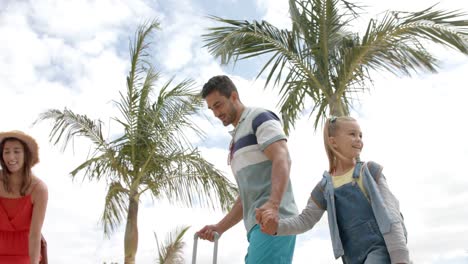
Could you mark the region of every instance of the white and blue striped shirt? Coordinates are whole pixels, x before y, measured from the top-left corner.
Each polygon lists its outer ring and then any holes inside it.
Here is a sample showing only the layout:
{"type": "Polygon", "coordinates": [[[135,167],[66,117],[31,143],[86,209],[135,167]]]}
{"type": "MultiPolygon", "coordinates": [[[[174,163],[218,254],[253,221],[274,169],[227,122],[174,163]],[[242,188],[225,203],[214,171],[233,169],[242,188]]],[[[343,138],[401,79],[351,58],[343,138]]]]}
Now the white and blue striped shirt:
{"type": "MultiPolygon", "coordinates": [[[[247,232],[256,224],[255,215],[255,209],[260,207],[267,202],[271,193],[271,181],[272,163],[262,151],[270,145],[277,141],[286,139],[280,120],[273,112],[259,108],[250,108],[246,107],[235,130],[230,132],[233,138],[231,168],[236,179],[238,185],[243,208],[243,214],[244,222],[247,232]]],[[[279,212],[279,217],[282,218],[294,216],[298,214],[297,206],[296,206],[290,181],[288,179],[288,184],[280,205],[279,212]]]]}

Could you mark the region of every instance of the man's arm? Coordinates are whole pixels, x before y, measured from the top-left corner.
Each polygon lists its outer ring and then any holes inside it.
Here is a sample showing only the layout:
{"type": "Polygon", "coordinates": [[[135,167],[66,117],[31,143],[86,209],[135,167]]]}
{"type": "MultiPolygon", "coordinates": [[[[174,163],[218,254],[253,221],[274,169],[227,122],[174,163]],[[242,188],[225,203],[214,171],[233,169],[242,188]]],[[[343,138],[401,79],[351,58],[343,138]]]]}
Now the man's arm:
{"type": "Polygon", "coordinates": [[[226,231],[238,223],[243,219],[243,209],[240,197],[238,197],[232,208],[226,216],[220,221],[214,225],[208,225],[204,227],[200,230],[197,233],[201,239],[209,240],[210,241],[214,241],[214,232],[217,232],[220,236],[226,231]]]}
{"type": "Polygon", "coordinates": [[[271,182],[272,187],[270,196],[269,201],[273,205],[278,209],[282,199],[284,193],[287,187],[290,173],[291,162],[287,145],[286,140],[279,140],[269,145],[264,151],[265,155],[272,161],[272,169],[271,182]]]}
{"type": "MultiPolygon", "coordinates": [[[[264,153],[272,163],[271,186],[271,193],[268,201],[262,206],[259,208],[263,211],[270,211],[271,220],[275,219],[278,215],[279,208],[282,198],[287,187],[289,178],[291,163],[287,146],[286,140],[280,140],[271,144],[264,149],[264,153]]],[[[268,220],[257,219],[258,221],[267,223],[268,220]]]]}

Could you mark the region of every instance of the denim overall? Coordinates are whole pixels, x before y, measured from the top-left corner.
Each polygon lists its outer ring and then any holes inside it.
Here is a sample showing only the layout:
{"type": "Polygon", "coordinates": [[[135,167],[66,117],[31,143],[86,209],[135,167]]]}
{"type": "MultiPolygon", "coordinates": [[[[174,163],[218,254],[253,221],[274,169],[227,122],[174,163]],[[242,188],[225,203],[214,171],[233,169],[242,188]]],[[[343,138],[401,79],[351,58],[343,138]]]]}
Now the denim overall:
{"type": "Polygon", "coordinates": [[[357,179],[360,175],[362,163],[357,163],[354,170],[352,182],[339,187],[334,190],[335,201],[337,222],[339,230],[339,234],[343,245],[344,253],[342,257],[343,263],[348,264],[390,264],[391,262],[383,237],[380,231],[370,203],[361,190],[357,183],[357,179]]]}

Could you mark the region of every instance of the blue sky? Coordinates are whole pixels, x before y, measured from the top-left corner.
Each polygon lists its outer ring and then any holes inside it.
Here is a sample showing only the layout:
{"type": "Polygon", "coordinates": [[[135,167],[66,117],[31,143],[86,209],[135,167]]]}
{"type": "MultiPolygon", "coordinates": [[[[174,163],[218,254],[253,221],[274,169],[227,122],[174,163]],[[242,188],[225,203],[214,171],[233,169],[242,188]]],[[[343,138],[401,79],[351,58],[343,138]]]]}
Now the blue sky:
{"type": "MultiPolygon", "coordinates": [[[[125,79],[128,69],[128,44],[140,22],[156,18],[160,19],[162,30],[155,35],[154,62],[165,80],[175,75],[177,80],[192,78],[200,88],[212,75],[229,74],[237,84],[243,103],[276,110],[277,97],[274,88],[263,89],[264,77],[254,80],[262,61],[252,60],[222,67],[203,47],[200,36],[211,23],[205,15],[215,15],[227,18],[267,20],[279,27],[288,27],[287,0],[157,1],[129,0],[70,1],[48,0],[0,1],[0,34],[6,39],[0,43],[0,108],[2,112],[0,130],[22,129],[36,137],[40,145],[41,162],[33,171],[49,185],[50,200],[43,232],[49,241],[50,263],[84,263],[123,262],[123,226],[108,239],[104,237],[99,221],[104,206],[105,184],[71,179],[68,173],[87,157],[89,142],[77,139],[73,147],[63,153],[49,143],[47,137],[50,126],[45,123],[32,127],[31,123],[46,109],[66,107],[107,123],[117,110],[112,103],[125,88],[125,79]]],[[[467,193],[468,181],[463,165],[468,158],[468,150],[465,99],[468,95],[465,76],[468,71],[468,57],[435,46],[433,50],[442,61],[439,74],[423,74],[408,78],[398,78],[385,74],[375,74],[375,86],[363,96],[353,115],[359,120],[364,133],[365,146],[362,158],[381,162],[391,188],[399,199],[409,233],[409,246],[412,258],[416,264],[466,263],[468,259],[467,193]]],[[[176,208],[165,201],[152,202],[148,197],[143,197],[139,218],[140,240],[136,263],[152,263],[156,255],[155,232],[161,237],[178,225],[192,225],[186,236],[185,258],[190,261],[193,232],[207,224],[215,223],[223,216],[222,212],[199,208],[176,208]]],[[[320,132],[314,132],[312,121],[305,117],[299,121],[289,140],[293,166],[291,176],[298,208],[303,208],[310,192],[327,165],[320,132]]],[[[314,229],[298,237],[294,263],[342,263],[333,259],[325,216],[314,229]]],[[[226,163],[229,128],[224,127],[206,110],[207,119],[197,116],[197,122],[207,133],[206,141],[196,141],[206,158],[233,178],[226,163]]],[[[239,224],[224,234],[220,241],[219,263],[242,263],[247,245],[243,225],[239,224]]],[[[417,11],[436,3],[423,0],[405,1],[363,1],[371,15],[389,9],[417,11]]],[[[212,245],[203,241],[199,244],[199,263],[210,263],[212,245]]],[[[468,3],[456,0],[440,1],[440,8],[468,10],[468,3]]],[[[113,122],[107,129],[110,135],[119,127],[113,122]]]]}

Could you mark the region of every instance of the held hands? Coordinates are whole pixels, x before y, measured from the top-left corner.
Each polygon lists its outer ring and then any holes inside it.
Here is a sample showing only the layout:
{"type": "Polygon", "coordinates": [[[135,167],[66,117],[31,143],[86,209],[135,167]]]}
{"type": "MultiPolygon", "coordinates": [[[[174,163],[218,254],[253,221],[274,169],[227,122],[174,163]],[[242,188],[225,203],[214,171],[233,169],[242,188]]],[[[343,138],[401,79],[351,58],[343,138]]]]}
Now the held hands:
{"type": "Polygon", "coordinates": [[[198,237],[204,240],[208,240],[212,242],[214,241],[214,232],[216,232],[221,236],[222,232],[223,233],[220,228],[216,225],[207,225],[197,232],[198,237]]]}
{"type": "Polygon", "coordinates": [[[267,234],[272,235],[276,234],[278,226],[279,221],[278,212],[278,206],[276,206],[270,202],[266,202],[262,207],[256,209],[256,219],[261,228],[261,231],[267,234]]]}

